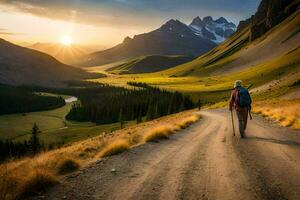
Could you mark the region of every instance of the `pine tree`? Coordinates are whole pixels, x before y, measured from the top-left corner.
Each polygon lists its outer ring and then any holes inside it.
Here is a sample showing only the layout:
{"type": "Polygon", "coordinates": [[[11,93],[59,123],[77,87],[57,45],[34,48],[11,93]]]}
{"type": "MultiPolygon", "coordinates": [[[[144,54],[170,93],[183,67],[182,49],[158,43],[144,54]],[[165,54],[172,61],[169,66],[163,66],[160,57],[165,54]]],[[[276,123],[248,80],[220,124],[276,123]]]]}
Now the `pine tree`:
{"type": "Polygon", "coordinates": [[[34,124],[31,131],[31,137],[29,141],[29,142],[31,149],[32,153],[35,154],[39,152],[40,148],[40,143],[38,135],[39,131],[39,129],[36,123],[34,123],[34,124]]]}

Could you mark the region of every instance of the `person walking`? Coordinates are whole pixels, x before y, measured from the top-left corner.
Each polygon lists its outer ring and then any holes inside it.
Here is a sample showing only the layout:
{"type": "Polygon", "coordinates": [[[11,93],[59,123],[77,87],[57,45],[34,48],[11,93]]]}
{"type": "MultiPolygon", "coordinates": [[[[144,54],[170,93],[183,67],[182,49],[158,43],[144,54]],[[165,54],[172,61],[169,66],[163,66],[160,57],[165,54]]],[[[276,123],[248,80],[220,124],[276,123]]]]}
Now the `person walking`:
{"type": "Polygon", "coordinates": [[[242,87],[242,81],[240,80],[236,80],[234,84],[234,89],[232,90],[230,99],[229,104],[229,109],[232,113],[233,107],[235,110],[237,115],[239,126],[239,130],[241,138],[244,138],[245,134],[245,130],[247,126],[248,115],[251,111],[251,108],[252,100],[250,95],[248,89],[242,87]]]}

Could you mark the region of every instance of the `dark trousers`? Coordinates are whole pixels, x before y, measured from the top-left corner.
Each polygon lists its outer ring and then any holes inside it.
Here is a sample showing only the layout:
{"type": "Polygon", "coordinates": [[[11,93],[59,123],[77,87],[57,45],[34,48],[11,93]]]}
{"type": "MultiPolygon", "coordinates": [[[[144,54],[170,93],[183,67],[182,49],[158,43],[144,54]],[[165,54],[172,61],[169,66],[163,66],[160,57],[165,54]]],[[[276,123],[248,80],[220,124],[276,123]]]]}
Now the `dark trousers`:
{"type": "Polygon", "coordinates": [[[244,137],[244,132],[247,126],[248,112],[248,108],[240,108],[236,110],[237,115],[239,124],[239,131],[241,135],[241,137],[244,137]]]}

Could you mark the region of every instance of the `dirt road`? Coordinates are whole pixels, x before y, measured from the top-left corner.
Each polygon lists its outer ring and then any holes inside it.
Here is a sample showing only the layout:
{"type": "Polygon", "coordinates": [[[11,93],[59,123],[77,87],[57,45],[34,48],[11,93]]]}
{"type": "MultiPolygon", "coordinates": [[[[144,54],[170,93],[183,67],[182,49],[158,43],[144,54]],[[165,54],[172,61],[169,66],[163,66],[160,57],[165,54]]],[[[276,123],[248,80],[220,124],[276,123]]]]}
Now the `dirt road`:
{"type": "Polygon", "coordinates": [[[169,140],[165,140],[158,143],[150,143],[133,149],[127,152],[96,163],[93,165],[67,177],[61,184],[51,189],[45,194],[38,198],[47,199],[118,199],[122,200],[129,199],[187,199],[220,200],[232,200],[239,199],[243,200],[262,199],[278,200],[283,199],[300,199],[300,132],[276,126],[260,117],[255,116],[250,123],[246,133],[248,138],[242,139],[232,136],[232,130],[228,111],[223,110],[203,111],[201,120],[187,129],[172,136],[169,140]],[[117,172],[110,172],[113,168],[117,172]]]}

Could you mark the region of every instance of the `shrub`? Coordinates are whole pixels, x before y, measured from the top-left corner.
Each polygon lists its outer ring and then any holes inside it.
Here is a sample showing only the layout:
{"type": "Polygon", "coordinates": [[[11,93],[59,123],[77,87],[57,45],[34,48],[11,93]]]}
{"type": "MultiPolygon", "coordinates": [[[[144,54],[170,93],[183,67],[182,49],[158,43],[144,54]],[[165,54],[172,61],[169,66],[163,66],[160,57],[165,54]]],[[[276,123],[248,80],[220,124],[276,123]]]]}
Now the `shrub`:
{"type": "Polygon", "coordinates": [[[78,161],[70,158],[69,158],[62,160],[58,165],[58,173],[61,174],[65,174],[70,173],[74,171],[75,171],[80,168],[80,165],[78,161]]]}
{"type": "Polygon", "coordinates": [[[177,126],[181,129],[182,129],[186,128],[200,119],[200,115],[193,115],[189,117],[188,117],[181,121],[177,123],[176,122],[176,126],[177,126]]]}
{"type": "Polygon", "coordinates": [[[1,166],[0,167],[0,199],[7,200],[15,199],[16,197],[16,191],[15,193],[16,188],[19,184],[21,182],[19,178],[8,173],[6,165],[5,164],[1,166]]]}
{"type": "Polygon", "coordinates": [[[174,129],[169,126],[160,126],[156,128],[155,128],[147,133],[145,136],[145,141],[148,142],[156,142],[162,139],[168,139],[169,135],[173,133],[174,133],[174,129]]]}
{"type": "Polygon", "coordinates": [[[35,195],[42,191],[44,191],[48,188],[55,185],[56,184],[58,184],[58,181],[56,177],[46,169],[37,169],[32,172],[28,174],[28,175],[22,182],[20,186],[20,191],[19,189],[18,195],[20,199],[30,196],[35,195]]]}
{"type": "Polygon", "coordinates": [[[123,139],[119,140],[114,141],[107,146],[100,152],[98,156],[101,158],[104,157],[106,157],[114,155],[119,154],[130,149],[130,146],[128,141],[123,139]]]}

